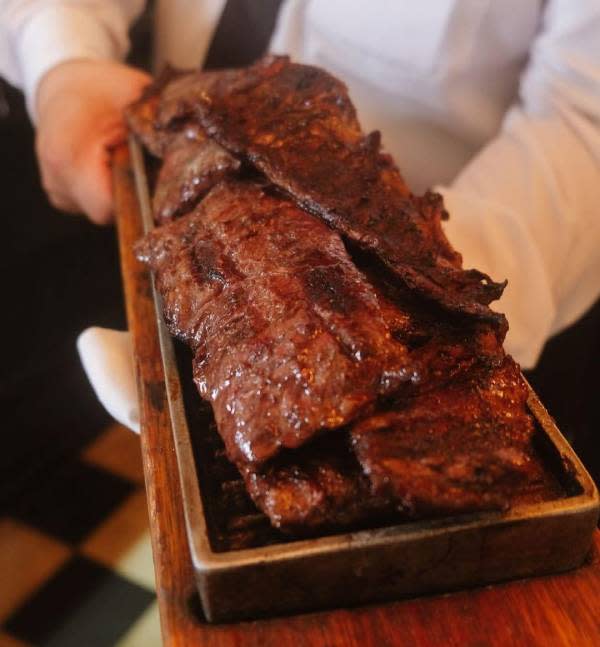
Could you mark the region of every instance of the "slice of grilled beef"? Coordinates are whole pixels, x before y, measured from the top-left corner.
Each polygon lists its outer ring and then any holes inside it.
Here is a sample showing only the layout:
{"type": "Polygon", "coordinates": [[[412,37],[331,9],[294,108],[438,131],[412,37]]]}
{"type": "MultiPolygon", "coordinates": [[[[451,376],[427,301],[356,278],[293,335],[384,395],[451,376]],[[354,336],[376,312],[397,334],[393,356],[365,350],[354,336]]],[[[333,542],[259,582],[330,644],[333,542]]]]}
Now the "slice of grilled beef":
{"type": "Polygon", "coordinates": [[[397,509],[397,505],[384,496],[372,494],[370,485],[349,445],[348,433],[339,432],[325,435],[293,452],[285,452],[264,466],[243,465],[241,470],[248,492],[255,503],[269,518],[274,527],[295,534],[310,534],[317,530],[335,530],[388,519],[397,509]]]}
{"type": "Polygon", "coordinates": [[[165,85],[161,91],[156,114],[156,125],[163,130],[176,130],[181,122],[187,122],[196,116],[198,104],[206,93],[221,87],[225,90],[235,88],[241,90],[254,84],[267,76],[274,74],[285,65],[288,60],[284,57],[266,56],[250,67],[190,72],[177,78],[165,85]]]}
{"type": "Polygon", "coordinates": [[[531,442],[533,422],[526,408],[527,390],[516,364],[506,356],[502,347],[504,332],[485,320],[463,318],[444,311],[391,279],[386,271],[360,253],[355,260],[376,288],[383,315],[394,337],[406,345],[415,362],[422,366],[419,382],[379,411],[354,425],[351,434],[357,455],[372,483],[374,493],[394,500],[403,512],[418,517],[436,514],[503,508],[518,497],[536,496],[547,490],[547,475],[535,457],[531,442]]]}
{"type": "MultiPolygon", "coordinates": [[[[242,73],[238,70],[206,79],[200,91],[195,92],[184,113],[189,114],[192,106],[208,134],[229,150],[248,159],[273,182],[291,195],[300,206],[318,215],[348,239],[376,254],[390,270],[408,286],[451,310],[491,320],[503,327],[505,318],[489,309],[488,304],[500,296],[504,287],[477,270],[461,270],[461,258],[445,238],[440,222],[447,216],[440,196],[432,193],[417,198],[411,194],[390,157],[381,152],[379,133],[363,135],[345,85],[319,68],[291,63],[287,57],[267,57],[242,73]]],[[[165,111],[161,116],[166,124],[173,115],[165,111]]]]}
{"type": "Polygon", "coordinates": [[[421,393],[418,388],[413,396],[395,404],[392,410],[374,415],[354,425],[351,434],[355,452],[376,493],[396,500],[404,511],[420,516],[430,513],[446,513],[505,508],[522,485],[543,478],[543,470],[533,454],[532,444],[533,422],[526,409],[527,388],[514,361],[507,356],[500,366],[492,368],[480,366],[436,388],[421,393]]]}
{"type": "Polygon", "coordinates": [[[499,327],[492,322],[476,318],[465,318],[457,313],[452,313],[425,299],[401,283],[379,262],[371,254],[355,253],[353,259],[358,268],[362,271],[375,290],[384,319],[394,338],[406,345],[414,361],[420,368],[420,379],[415,384],[421,393],[440,386],[480,365],[492,368],[499,366],[504,360],[505,352],[502,346],[506,331],[505,327],[499,327]]]}
{"type": "Polygon", "coordinates": [[[125,119],[130,130],[135,133],[147,150],[156,157],[162,158],[166,148],[173,136],[172,132],[157,127],[157,114],[162,95],[168,85],[185,74],[170,67],[166,67],[156,79],[146,87],[139,98],[125,109],[125,119]]]}
{"type": "Polygon", "coordinates": [[[228,182],[215,187],[194,212],[149,234],[137,248],[138,256],[153,267],[170,331],[194,349],[194,378],[202,396],[210,401],[230,459],[237,463],[262,463],[282,449],[298,447],[322,430],[339,428],[412,380],[419,380],[419,368],[410,361],[406,346],[393,338],[383,317],[375,291],[351,261],[338,234],[287,200],[273,195],[252,183],[228,182]]]}
{"type": "Polygon", "coordinates": [[[240,162],[213,140],[207,137],[197,124],[187,124],[170,140],[165,149],[163,163],[158,174],[152,202],[154,217],[157,224],[163,224],[191,210],[198,202],[214,185],[227,176],[234,174],[239,170],[240,162]]]}
{"type": "Polygon", "coordinates": [[[227,175],[233,175],[240,167],[239,161],[212,139],[207,137],[202,127],[195,121],[180,119],[169,128],[161,128],[157,118],[159,106],[164,97],[175,96],[181,87],[186,88],[191,78],[195,78],[203,73],[184,73],[167,68],[160,76],[146,88],[141,97],[126,109],[125,116],[131,131],[135,133],[148,151],[163,160],[158,176],[153,197],[153,210],[155,223],[162,224],[192,209],[208,190],[227,175]]]}

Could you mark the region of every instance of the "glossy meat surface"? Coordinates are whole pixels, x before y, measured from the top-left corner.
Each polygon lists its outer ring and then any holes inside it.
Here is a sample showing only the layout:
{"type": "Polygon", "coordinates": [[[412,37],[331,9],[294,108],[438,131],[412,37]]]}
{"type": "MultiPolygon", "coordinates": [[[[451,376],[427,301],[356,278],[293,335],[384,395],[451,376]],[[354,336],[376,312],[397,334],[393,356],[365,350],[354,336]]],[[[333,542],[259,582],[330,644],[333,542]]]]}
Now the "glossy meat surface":
{"type": "Polygon", "coordinates": [[[208,190],[228,175],[233,174],[239,169],[240,162],[215,142],[207,137],[197,125],[190,124],[183,127],[181,131],[172,137],[165,149],[163,162],[158,176],[153,198],[153,210],[155,221],[160,225],[191,210],[208,190]]]}
{"type": "Polygon", "coordinates": [[[419,379],[418,367],[410,361],[405,345],[392,337],[383,317],[375,291],[351,261],[338,235],[290,202],[270,194],[252,183],[230,182],[215,187],[193,213],[148,235],[138,248],[138,256],[149,263],[155,271],[170,331],[188,343],[195,351],[194,378],[202,396],[212,402],[215,417],[229,456],[237,463],[262,463],[282,449],[300,446],[321,430],[339,428],[372,406],[383,396],[394,393],[408,382],[419,379]]]}
{"type": "Polygon", "coordinates": [[[318,529],[338,529],[387,517],[396,508],[388,498],[372,494],[369,481],[363,473],[354,455],[350,449],[347,433],[342,432],[335,434],[329,434],[294,452],[288,452],[262,468],[246,465],[241,470],[248,492],[257,506],[268,516],[274,527],[297,534],[305,534],[318,529]]]}
{"type": "Polygon", "coordinates": [[[221,88],[231,89],[235,88],[241,90],[256,83],[257,81],[277,72],[285,63],[286,59],[280,57],[266,56],[251,67],[204,71],[196,71],[185,74],[164,85],[161,91],[156,114],[156,125],[163,130],[170,130],[177,129],[179,123],[188,121],[196,115],[198,104],[208,93],[217,91],[221,88]]]}
{"type": "Polygon", "coordinates": [[[208,138],[199,123],[180,118],[169,128],[161,128],[158,118],[159,106],[166,97],[173,97],[172,101],[177,103],[176,97],[182,88],[186,90],[191,80],[203,74],[177,72],[168,67],[159,78],[147,87],[140,98],[126,109],[125,116],[131,131],[135,133],[149,152],[163,160],[158,176],[153,197],[153,210],[155,223],[162,224],[190,210],[212,186],[228,175],[235,173],[240,165],[239,161],[212,139],[208,138]]]}
{"type": "Polygon", "coordinates": [[[415,396],[395,406],[392,411],[377,414],[355,425],[351,433],[357,457],[377,493],[394,499],[411,514],[446,513],[505,508],[520,485],[542,478],[541,468],[534,457],[531,442],[533,427],[531,416],[526,411],[527,389],[516,364],[508,356],[498,368],[479,367],[457,379],[415,396]]]}
{"type": "Polygon", "coordinates": [[[162,158],[167,147],[173,136],[171,132],[157,127],[157,117],[160,102],[166,87],[173,81],[181,76],[181,73],[171,68],[166,68],[161,75],[145,88],[140,98],[127,107],[125,111],[125,119],[131,131],[135,133],[148,151],[157,157],[162,158]]]}
{"type": "Polygon", "coordinates": [[[243,76],[237,71],[209,82],[194,97],[195,110],[201,123],[211,137],[236,154],[244,156],[278,186],[285,190],[302,207],[318,215],[348,239],[376,254],[387,267],[409,287],[451,310],[495,321],[500,326],[504,325],[503,316],[491,311],[487,305],[501,295],[504,285],[495,283],[479,270],[461,270],[461,256],[448,244],[439,222],[447,216],[440,196],[430,193],[418,198],[411,194],[390,157],[381,152],[379,133],[363,136],[345,85],[319,68],[290,63],[286,57],[268,57],[247,70],[243,76]]]}
{"type": "Polygon", "coordinates": [[[414,385],[421,393],[447,383],[480,365],[492,368],[498,366],[504,361],[505,355],[502,345],[506,330],[488,321],[475,318],[466,319],[458,314],[449,313],[437,305],[421,298],[411,290],[401,284],[382,267],[364,254],[354,254],[353,259],[375,290],[384,319],[394,338],[406,345],[415,364],[420,366],[419,381],[414,385]]]}

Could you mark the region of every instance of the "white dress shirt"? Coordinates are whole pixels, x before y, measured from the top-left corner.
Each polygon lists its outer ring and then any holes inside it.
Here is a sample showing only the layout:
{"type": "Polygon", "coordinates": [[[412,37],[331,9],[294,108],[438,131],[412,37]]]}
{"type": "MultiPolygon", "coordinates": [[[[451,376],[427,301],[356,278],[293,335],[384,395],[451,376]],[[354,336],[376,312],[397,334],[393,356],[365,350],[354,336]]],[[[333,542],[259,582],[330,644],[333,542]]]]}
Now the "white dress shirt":
{"type": "MultiPolygon", "coordinates": [[[[347,82],[365,129],[381,129],[384,143],[417,193],[432,185],[443,194],[451,217],[445,228],[450,240],[463,255],[465,267],[477,267],[498,280],[509,279],[504,297],[494,307],[506,313],[510,324],[506,347],[524,367],[533,367],[547,338],[574,322],[600,296],[600,0],[368,0],[287,0],[282,6],[271,49],[290,54],[297,60],[323,66],[347,82]]],[[[31,112],[37,84],[48,68],[71,58],[121,58],[128,49],[127,27],[144,6],[142,0],[0,0],[0,75],[24,89],[31,112]]],[[[158,58],[179,65],[197,65],[203,58],[224,0],[164,0],[158,3],[158,58]]]]}

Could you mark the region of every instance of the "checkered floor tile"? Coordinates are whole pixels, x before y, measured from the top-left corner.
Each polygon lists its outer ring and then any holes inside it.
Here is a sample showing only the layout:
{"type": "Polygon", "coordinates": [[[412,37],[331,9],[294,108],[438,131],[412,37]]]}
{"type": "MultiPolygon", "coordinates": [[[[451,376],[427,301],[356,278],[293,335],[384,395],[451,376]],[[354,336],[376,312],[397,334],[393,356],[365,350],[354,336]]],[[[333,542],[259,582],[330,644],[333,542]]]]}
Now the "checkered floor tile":
{"type": "Polygon", "coordinates": [[[160,644],[160,631],[154,587],[154,578],[139,443],[138,437],[117,424],[108,427],[83,450],[79,456],[50,470],[12,501],[6,513],[0,519],[0,647],[52,646],[65,647],[150,647],[160,644]]]}

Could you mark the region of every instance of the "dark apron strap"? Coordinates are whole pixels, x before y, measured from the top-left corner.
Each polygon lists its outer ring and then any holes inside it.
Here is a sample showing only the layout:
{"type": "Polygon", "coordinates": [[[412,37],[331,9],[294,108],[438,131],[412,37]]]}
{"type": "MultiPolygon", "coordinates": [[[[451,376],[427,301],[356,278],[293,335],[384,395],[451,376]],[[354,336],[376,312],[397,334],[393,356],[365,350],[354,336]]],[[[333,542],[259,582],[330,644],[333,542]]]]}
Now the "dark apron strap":
{"type": "Polygon", "coordinates": [[[204,65],[204,69],[213,69],[242,66],[249,64],[261,56],[266,52],[282,0],[228,0],[214,34],[204,65]]]}

